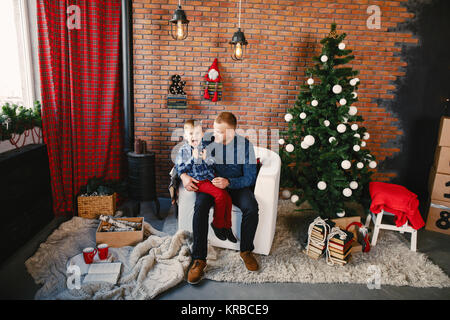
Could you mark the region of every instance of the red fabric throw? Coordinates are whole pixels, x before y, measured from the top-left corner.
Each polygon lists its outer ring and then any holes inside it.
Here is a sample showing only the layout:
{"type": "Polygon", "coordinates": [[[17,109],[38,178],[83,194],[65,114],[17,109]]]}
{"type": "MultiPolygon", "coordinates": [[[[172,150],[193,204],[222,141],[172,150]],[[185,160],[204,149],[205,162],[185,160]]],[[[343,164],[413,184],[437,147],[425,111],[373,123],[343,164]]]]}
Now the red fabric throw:
{"type": "Polygon", "coordinates": [[[121,153],[121,137],[120,80],[121,0],[81,0],[73,1],[37,0],[40,70],[42,93],[42,113],[44,140],[47,145],[50,165],[54,212],[56,216],[73,215],[75,207],[76,198],[81,186],[86,184],[90,177],[100,177],[111,180],[120,178],[121,153]]]}
{"type": "Polygon", "coordinates": [[[395,221],[397,227],[403,226],[407,221],[415,230],[422,228],[425,224],[423,219],[418,209],[419,203],[416,195],[404,187],[399,185],[381,182],[369,182],[369,189],[372,201],[370,208],[371,212],[376,214],[381,212],[382,210],[394,214],[396,217],[395,221]]]}

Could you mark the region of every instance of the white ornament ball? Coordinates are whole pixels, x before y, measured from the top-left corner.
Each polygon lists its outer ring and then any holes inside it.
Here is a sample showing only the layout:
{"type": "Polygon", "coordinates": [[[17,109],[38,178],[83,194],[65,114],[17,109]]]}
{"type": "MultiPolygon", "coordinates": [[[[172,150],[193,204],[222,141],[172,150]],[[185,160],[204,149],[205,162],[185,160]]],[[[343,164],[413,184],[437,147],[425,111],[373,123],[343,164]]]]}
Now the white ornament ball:
{"type": "Polygon", "coordinates": [[[351,106],[349,109],[349,115],[353,116],[357,114],[357,108],[355,106],[351,106]]]}
{"type": "Polygon", "coordinates": [[[291,193],[290,190],[285,189],[285,190],[282,191],[282,197],[285,199],[287,199],[291,197],[291,193]]]}
{"type": "Polygon", "coordinates": [[[309,147],[310,146],[306,143],[304,142],[306,141],[302,141],[300,145],[302,149],[308,149],[309,147]]]}
{"type": "Polygon", "coordinates": [[[368,140],[370,138],[370,134],[367,132],[365,132],[363,136],[364,141],[365,140],[368,140]]]}
{"type": "Polygon", "coordinates": [[[351,165],[351,162],[348,160],[343,160],[341,163],[341,167],[346,170],[349,169],[350,169],[351,165]]]}
{"type": "Polygon", "coordinates": [[[358,169],[362,169],[364,166],[365,165],[361,162],[358,162],[356,166],[357,166],[358,169]]]}
{"type": "Polygon", "coordinates": [[[349,83],[350,83],[351,86],[355,86],[357,84],[358,80],[355,78],[353,79],[351,79],[349,83]]]}
{"type": "Polygon", "coordinates": [[[307,117],[306,113],[302,112],[302,114],[301,112],[299,116],[301,119],[305,119],[307,117]]]}
{"type": "Polygon", "coordinates": [[[360,134],[356,133],[355,132],[354,137],[359,138],[360,138],[360,134]]]}
{"type": "Polygon", "coordinates": [[[329,139],[329,143],[331,143],[337,140],[336,139],[335,137],[330,137],[329,139]]]}
{"type": "Polygon", "coordinates": [[[287,144],[286,147],[285,146],[287,152],[289,152],[289,153],[294,151],[294,146],[291,144],[287,144]]]}
{"type": "Polygon", "coordinates": [[[340,217],[341,218],[345,216],[345,211],[341,211],[341,212],[336,213],[338,217],[340,217]]]}
{"type": "Polygon", "coordinates": [[[299,196],[297,195],[292,195],[290,199],[291,201],[291,202],[295,203],[299,201],[299,196]]]}
{"type": "Polygon", "coordinates": [[[325,127],[328,127],[330,125],[330,121],[328,120],[324,120],[323,124],[324,124],[325,127]]]}
{"type": "Polygon", "coordinates": [[[281,145],[285,144],[285,140],[281,138],[282,139],[279,139],[278,143],[281,145]]]}
{"type": "Polygon", "coordinates": [[[358,82],[360,82],[360,79],[358,78],[353,78],[358,82]]]}
{"type": "Polygon", "coordinates": [[[322,55],[320,59],[323,63],[324,61],[324,63],[328,61],[328,57],[326,55],[322,55]]]}
{"type": "Polygon", "coordinates": [[[332,89],[332,91],[336,94],[338,94],[342,92],[342,88],[341,86],[337,84],[338,85],[334,85],[332,89]]]}
{"type": "Polygon", "coordinates": [[[314,83],[314,79],[313,78],[309,78],[307,81],[308,86],[309,85],[313,85],[314,83]]]}
{"type": "Polygon", "coordinates": [[[358,125],[355,123],[356,124],[352,124],[351,127],[352,130],[355,131],[358,129],[358,125]]]}
{"type": "Polygon", "coordinates": [[[376,161],[370,161],[369,163],[369,167],[373,169],[377,167],[377,165],[376,161]]]}
{"type": "Polygon", "coordinates": [[[342,43],[339,43],[338,47],[340,50],[344,50],[346,46],[345,43],[341,42],[342,43]]]}
{"type": "Polygon", "coordinates": [[[315,141],[315,138],[311,135],[307,135],[307,137],[306,135],[304,139],[303,143],[304,141],[307,145],[311,146],[314,145],[315,141]]]}
{"type": "Polygon", "coordinates": [[[327,186],[326,182],[322,181],[319,181],[317,185],[317,188],[320,190],[325,190],[327,186]]]}
{"type": "Polygon", "coordinates": [[[337,131],[340,133],[344,133],[346,130],[346,125],[344,124],[339,124],[337,127],[337,131]]]}
{"type": "Polygon", "coordinates": [[[365,147],[366,146],[366,142],[364,141],[361,142],[361,147],[365,147]]]}
{"type": "Polygon", "coordinates": [[[318,101],[316,100],[312,100],[311,105],[315,107],[318,105],[318,101]]]}
{"type": "Polygon", "coordinates": [[[358,187],[358,183],[355,181],[351,181],[349,185],[351,189],[356,190],[358,187]]]}
{"type": "Polygon", "coordinates": [[[352,194],[352,190],[349,188],[345,188],[342,193],[344,193],[342,194],[346,197],[350,197],[352,194]]]}
{"type": "Polygon", "coordinates": [[[356,152],[360,151],[360,146],[358,145],[354,145],[353,148],[354,151],[356,152]]]}
{"type": "Polygon", "coordinates": [[[341,105],[345,105],[347,102],[347,100],[343,98],[339,100],[339,104],[341,105]]]}
{"type": "Polygon", "coordinates": [[[293,115],[289,113],[287,113],[284,118],[286,122],[288,122],[292,120],[293,119],[293,115]]]}
{"type": "Polygon", "coordinates": [[[356,99],[358,95],[357,94],[356,92],[352,92],[352,95],[354,99],[356,99]]]}

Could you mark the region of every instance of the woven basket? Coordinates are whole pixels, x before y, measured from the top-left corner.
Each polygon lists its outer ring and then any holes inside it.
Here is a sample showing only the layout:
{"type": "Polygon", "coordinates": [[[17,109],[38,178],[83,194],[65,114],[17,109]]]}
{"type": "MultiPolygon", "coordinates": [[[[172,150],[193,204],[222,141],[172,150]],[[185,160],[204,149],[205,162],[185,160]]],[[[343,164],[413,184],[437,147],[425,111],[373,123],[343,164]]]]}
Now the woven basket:
{"type": "Polygon", "coordinates": [[[92,219],[97,219],[101,215],[114,215],[116,208],[116,192],[111,195],[107,196],[79,196],[77,200],[78,200],[78,216],[85,218],[92,219]]]}

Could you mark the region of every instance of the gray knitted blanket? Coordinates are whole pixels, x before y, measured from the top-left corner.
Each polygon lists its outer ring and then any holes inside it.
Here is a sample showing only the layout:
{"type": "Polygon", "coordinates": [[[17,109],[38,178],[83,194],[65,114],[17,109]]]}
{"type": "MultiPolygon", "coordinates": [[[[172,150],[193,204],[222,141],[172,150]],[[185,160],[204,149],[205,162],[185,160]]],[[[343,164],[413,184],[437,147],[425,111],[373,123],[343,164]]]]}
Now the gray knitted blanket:
{"type": "Polygon", "coordinates": [[[35,299],[62,299],[66,300],[95,299],[151,299],[159,294],[183,281],[191,260],[190,254],[191,236],[189,232],[181,230],[173,235],[168,235],[155,229],[149,224],[144,222],[144,228],[145,240],[134,247],[110,248],[110,252],[116,262],[122,262],[122,268],[117,284],[102,283],[83,283],[75,288],[69,289],[74,286],[68,285],[72,273],[68,272],[67,264],[70,259],[80,253],[86,247],[95,247],[95,232],[100,220],[94,220],[75,217],[59,226],[38,249],[36,253],[25,262],[26,268],[37,284],[43,285],[35,295],[35,299]]]}

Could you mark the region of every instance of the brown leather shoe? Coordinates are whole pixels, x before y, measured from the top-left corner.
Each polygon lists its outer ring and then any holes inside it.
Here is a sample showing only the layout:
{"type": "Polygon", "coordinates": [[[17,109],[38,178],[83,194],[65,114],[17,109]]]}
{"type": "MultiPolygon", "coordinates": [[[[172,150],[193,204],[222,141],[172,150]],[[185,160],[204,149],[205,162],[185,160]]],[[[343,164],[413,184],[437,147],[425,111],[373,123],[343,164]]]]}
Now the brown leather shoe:
{"type": "Polygon", "coordinates": [[[240,257],[241,259],[244,263],[246,267],[249,271],[257,271],[259,268],[258,262],[257,262],[252,253],[253,252],[247,251],[243,252],[240,252],[240,257]]]}
{"type": "Polygon", "coordinates": [[[195,284],[199,283],[202,279],[204,275],[204,270],[206,266],[207,265],[205,260],[195,259],[188,273],[187,282],[190,284],[195,284]]]}

